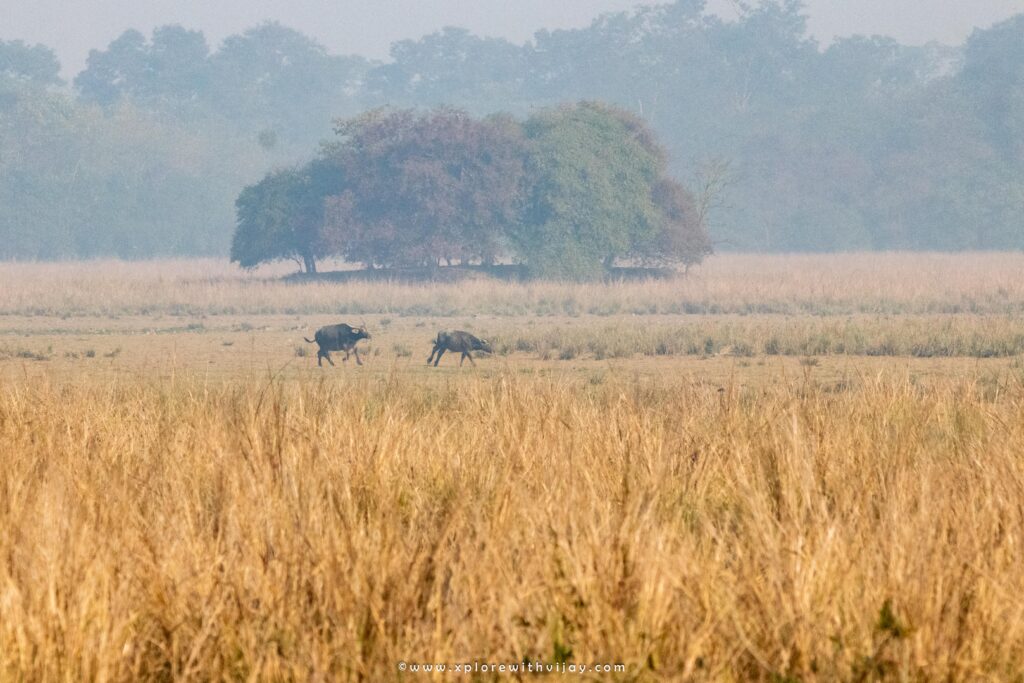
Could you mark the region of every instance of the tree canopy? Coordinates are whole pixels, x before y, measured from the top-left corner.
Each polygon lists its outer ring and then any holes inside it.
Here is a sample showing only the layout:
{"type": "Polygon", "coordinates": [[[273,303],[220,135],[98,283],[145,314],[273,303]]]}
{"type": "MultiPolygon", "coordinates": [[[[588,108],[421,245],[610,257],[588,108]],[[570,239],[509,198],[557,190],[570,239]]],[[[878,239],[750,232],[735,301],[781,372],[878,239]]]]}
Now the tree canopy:
{"type": "Polygon", "coordinates": [[[529,167],[530,179],[525,217],[514,232],[517,248],[534,272],[573,278],[593,276],[620,256],[636,251],[641,244],[652,242],[663,218],[654,198],[654,190],[664,169],[664,152],[653,142],[649,129],[635,117],[596,103],[583,103],[539,113],[526,122],[525,129],[531,148],[529,167]]]}
{"type": "Polygon", "coordinates": [[[307,272],[316,272],[316,261],[328,254],[330,250],[323,227],[325,200],[345,187],[343,170],[329,160],[318,159],[302,167],[281,170],[270,173],[256,184],[246,187],[236,200],[237,226],[231,249],[231,259],[247,269],[263,262],[282,259],[297,260],[307,272]]]}
{"type": "Polygon", "coordinates": [[[461,111],[442,108],[424,112],[380,109],[336,123],[337,141],[325,147],[321,157],[303,168],[275,172],[243,191],[238,200],[238,224],[231,257],[246,268],[268,260],[302,257],[308,271],[315,270],[314,261],[329,253],[369,266],[419,266],[458,262],[491,264],[501,257],[522,260],[534,275],[581,279],[597,276],[620,256],[696,263],[710,250],[707,236],[688,192],[665,175],[665,154],[644,122],[625,112],[592,102],[541,111],[522,124],[505,115],[476,119],[461,111]],[[327,182],[311,182],[319,173],[327,182]]]}
{"type": "Polygon", "coordinates": [[[503,248],[505,227],[514,219],[522,176],[523,152],[518,125],[503,116],[477,120],[458,110],[440,109],[427,112],[376,110],[352,119],[337,122],[338,141],[327,148],[327,155],[345,169],[349,181],[343,192],[329,203],[328,223],[337,251],[350,260],[373,265],[420,265],[454,260],[491,262],[503,248]]]}
{"type": "Polygon", "coordinates": [[[50,48],[40,45],[31,46],[19,40],[6,42],[0,39],[0,79],[12,79],[43,86],[60,84],[61,80],[59,76],[60,66],[55,54],[50,48]]]}

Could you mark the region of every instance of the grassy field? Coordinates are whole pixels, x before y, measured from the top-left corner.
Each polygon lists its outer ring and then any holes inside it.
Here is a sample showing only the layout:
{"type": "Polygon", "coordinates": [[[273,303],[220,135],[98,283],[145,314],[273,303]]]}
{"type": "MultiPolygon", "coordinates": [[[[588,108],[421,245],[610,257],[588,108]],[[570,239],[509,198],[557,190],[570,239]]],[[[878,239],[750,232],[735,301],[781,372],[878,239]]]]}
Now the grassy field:
{"type": "Polygon", "coordinates": [[[977,253],[973,254],[855,254],[839,256],[723,256],[713,258],[683,278],[667,281],[593,284],[480,282],[451,284],[323,283],[291,285],[278,277],[290,271],[285,265],[246,273],[225,262],[212,260],[174,261],[3,264],[0,268],[0,316],[69,317],[167,316],[182,317],[233,315],[334,315],[451,316],[483,314],[512,318],[522,316],[753,314],[815,315],[886,314],[1019,314],[1024,312],[1024,253],[977,253]]]}
{"type": "Polygon", "coordinates": [[[491,680],[509,673],[453,674],[455,663],[589,666],[579,680],[1020,680],[1024,675],[1024,363],[1024,256],[1007,254],[717,257],[681,280],[591,284],[284,284],[275,270],[248,274],[211,262],[0,264],[0,680],[491,680]],[[372,333],[363,364],[319,369],[307,337],[320,324],[365,321],[372,333]],[[448,356],[437,369],[425,366],[432,336],[442,328],[469,329],[492,340],[497,354],[461,368],[448,356]],[[411,665],[447,663],[444,674],[412,672],[411,665]],[[623,664],[618,672],[594,672],[596,663],[623,664]]]}

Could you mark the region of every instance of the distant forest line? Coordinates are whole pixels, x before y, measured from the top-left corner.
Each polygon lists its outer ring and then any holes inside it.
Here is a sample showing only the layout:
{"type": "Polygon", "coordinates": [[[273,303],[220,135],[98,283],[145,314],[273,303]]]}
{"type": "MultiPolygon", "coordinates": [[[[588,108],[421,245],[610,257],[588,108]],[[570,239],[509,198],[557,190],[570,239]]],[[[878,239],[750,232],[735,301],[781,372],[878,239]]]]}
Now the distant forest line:
{"type": "Polygon", "coordinates": [[[236,224],[235,202],[242,190],[273,171],[310,162],[336,122],[377,107],[410,108],[457,107],[478,118],[501,111],[524,120],[542,108],[583,100],[606,102],[646,120],[668,152],[668,174],[698,193],[702,169],[717,168],[716,204],[707,225],[717,251],[988,250],[1024,248],[1024,13],[972,35],[962,46],[906,46],[885,37],[850,37],[824,47],[808,36],[803,4],[790,0],[753,4],[730,22],[705,13],[704,0],[683,0],[626,13],[604,15],[585,29],[540,31],[523,46],[453,28],[393,45],[389,62],[330,54],[315,41],[280,24],[265,23],[212,47],[202,33],[177,26],[158,27],[149,37],[131,30],[90,55],[85,70],[63,83],[54,51],[5,36],[0,41],[0,257],[23,259],[228,254],[236,224]]]}

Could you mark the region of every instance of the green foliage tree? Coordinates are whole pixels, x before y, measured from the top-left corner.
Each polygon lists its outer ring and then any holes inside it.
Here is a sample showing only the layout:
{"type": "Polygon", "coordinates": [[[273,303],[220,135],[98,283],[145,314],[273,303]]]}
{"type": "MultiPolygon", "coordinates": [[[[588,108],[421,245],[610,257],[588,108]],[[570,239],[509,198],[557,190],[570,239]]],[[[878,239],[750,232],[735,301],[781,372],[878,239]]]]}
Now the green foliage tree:
{"type": "MultiPolygon", "coordinates": [[[[647,127],[640,120],[620,110],[587,102],[540,112],[529,119],[524,126],[531,150],[526,173],[530,180],[524,218],[512,233],[517,252],[524,258],[530,271],[539,276],[578,279],[596,277],[618,257],[657,251],[652,247],[666,226],[666,213],[655,200],[655,189],[662,181],[666,158],[647,127]]],[[[675,202],[672,208],[683,212],[682,202],[675,202]]],[[[662,192],[667,198],[680,193],[662,192]]]]}
{"type": "Polygon", "coordinates": [[[315,273],[317,261],[329,253],[329,244],[324,229],[324,208],[327,197],[340,191],[344,185],[342,169],[329,161],[318,159],[300,168],[285,169],[270,173],[260,181],[245,188],[236,201],[237,225],[231,247],[231,260],[246,268],[252,268],[262,263],[284,259],[296,260],[307,273],[315,273]]]}

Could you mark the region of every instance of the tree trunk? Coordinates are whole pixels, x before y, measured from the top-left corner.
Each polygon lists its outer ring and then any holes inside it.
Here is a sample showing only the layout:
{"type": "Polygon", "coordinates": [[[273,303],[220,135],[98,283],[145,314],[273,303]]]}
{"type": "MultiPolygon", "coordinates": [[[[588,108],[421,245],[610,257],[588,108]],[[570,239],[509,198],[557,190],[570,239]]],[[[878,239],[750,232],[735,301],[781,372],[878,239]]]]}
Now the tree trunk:
{"type": "Polygon", "coordinates": [[[307,254],[303,254],[303,260],[306,274],[313,274],[317,273],[316,262],[314,256],[307,254]]]}

